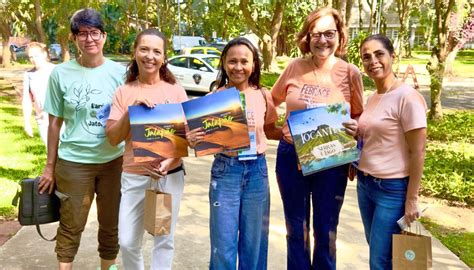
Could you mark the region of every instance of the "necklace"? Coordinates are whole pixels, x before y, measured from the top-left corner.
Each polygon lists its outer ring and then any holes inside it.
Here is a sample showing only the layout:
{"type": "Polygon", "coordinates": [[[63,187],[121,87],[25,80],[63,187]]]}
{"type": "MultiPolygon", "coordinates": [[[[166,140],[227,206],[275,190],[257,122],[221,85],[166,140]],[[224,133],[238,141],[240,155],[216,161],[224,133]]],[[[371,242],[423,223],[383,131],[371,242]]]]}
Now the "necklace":
{"type": "MultiPolygon", "coordinates": [[[[316,83],[319,84],[324,84],[328,82],[328,77],[326,76],[320,77],[316,70],[318,70],[318,67],[313,59],[314,56],[313,55],[310,59],[311,62],[314,68],[313,67],[312,72],[316,80],[316,83]]],[[[330,77],[330,74],[329,75],[330,77]]]]}

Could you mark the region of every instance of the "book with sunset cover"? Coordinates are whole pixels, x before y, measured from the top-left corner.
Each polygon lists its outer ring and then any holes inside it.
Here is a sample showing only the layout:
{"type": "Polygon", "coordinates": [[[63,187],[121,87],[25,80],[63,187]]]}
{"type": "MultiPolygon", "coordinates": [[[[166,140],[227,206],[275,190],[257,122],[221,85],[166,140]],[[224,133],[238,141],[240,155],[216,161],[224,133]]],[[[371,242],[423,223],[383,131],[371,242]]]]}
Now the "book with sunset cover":
{"type": "Polygon", "coordinates": [[[345,132],[342,122],[350,120],[349,106],[345,103],[339,103],[297,111],[291,112],[287,120],[290,131],[302,171],[304,176],[320,171],[345,164],[350,163],[359,159],[359,151],[356,140],[345,132]]]}
{"type": "Polygon", "coordinates": [[[225,152],[250,149],[250,142],[247,123],[244,111],[242,108],[240,93],[236,88],[230,88],[182,103],[182,105],[187,121],[190,130],[201,127],[205,130],[206,133],[203,140],[199,142],[195,145],[195,152],[196,156],[201,156],[225,152]]]}
{"type": "Polygon", "coordinates": [[[186,139],[185,122],[184,114],[182,110],[181,104],[158,104],[153,108],[149,108],[143,105],[129,106],[129,113],[131,129],[133,153],[135,162],[142,162],[151,161],[157,158],[175,158],[188,156],[188,144],[186,139]]]}

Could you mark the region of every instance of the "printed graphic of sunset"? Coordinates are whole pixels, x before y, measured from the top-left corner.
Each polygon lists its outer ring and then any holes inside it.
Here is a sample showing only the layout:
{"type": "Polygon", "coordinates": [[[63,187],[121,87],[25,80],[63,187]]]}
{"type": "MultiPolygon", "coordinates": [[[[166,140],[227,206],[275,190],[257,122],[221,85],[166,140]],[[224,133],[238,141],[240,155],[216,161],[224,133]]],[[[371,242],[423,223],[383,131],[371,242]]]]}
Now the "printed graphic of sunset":
{"type": "Polygon", "coordinates": [[[188,156],[187,147],[187,141],[185,137],[185,123],[184,114],[182,110],[181,104],[160,104],[152,109],[142,105],[129,107],[130,122],[132,137],[132,143],[135,162],[144,162],[153,160],[157,158],[174,158],[188,156]]]}
{"type": "Polygon", "coordinates": [[[190,130],[201,127],[207,132],[203,141],[199,142],[195,147],[196,156],[201,156],[223,152],[240,150],[249,148],[250,142],[248,132],[247,122],[241,106],[240,97],[238,90],[231,88],[199,98],[187,101],[182,104],[190,130]]]}

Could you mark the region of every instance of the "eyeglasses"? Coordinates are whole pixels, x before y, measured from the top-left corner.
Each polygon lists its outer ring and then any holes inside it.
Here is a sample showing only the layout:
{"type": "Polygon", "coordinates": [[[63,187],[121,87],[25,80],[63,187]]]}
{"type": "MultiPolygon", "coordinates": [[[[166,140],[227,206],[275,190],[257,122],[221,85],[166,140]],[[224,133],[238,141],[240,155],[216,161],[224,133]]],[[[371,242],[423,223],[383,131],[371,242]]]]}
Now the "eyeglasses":
{"type": "Polygon", "coordinates": [[[337,31],[338,33],[338,31],[334,29],[332,30],[327,30],[323,32],[317,32],[309,33],[311,39],[317,40],[321,39],[322,36],[324,36],[326,40],[331,40],[335,38],[337,31]]]}
{"type": "Polygon", "coordinates": [[[91,32],[83,31],[79,32],[76,34],[76,38],[80,41],[86,41],[89,35],[93,41],[98,41],[102,36],[102,32],[98,30],[94,30],[96,31],[89,31],[91,32]]]}

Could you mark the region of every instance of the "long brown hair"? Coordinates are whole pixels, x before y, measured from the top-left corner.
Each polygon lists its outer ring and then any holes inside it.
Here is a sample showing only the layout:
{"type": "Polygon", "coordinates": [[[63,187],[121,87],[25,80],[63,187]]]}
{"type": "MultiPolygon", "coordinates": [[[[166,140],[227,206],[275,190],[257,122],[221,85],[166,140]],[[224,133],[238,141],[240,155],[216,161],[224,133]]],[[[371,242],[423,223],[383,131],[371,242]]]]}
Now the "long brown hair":
{"type": "MultiPolygon", "coordinates": [[[[156,29],[150,28],[151,29],[146,29],[140,32],[135,39],[134,44],[134,51],[135,51],[142,36],[147,35],[153,35],[157,36],[163,40],[164,46],[164,61],[162,65],[159,70],[160,79],[171,84],[175,84],[176,80],[174,76],[171,72],[167,67],[167,40],[163,33],[162,33],[156,29]]],[[[126,78],[126,82],[124,83],[129,83],[133,81],[137,80],[139,73],[138,65],[136,61],[134,55],[127,67],[126,78]]]]}
{"type": "Polygon", "coordinates": [[[303,24],[302,28],[296,37],[296,42],[300,50],[303,55],[310,53],[310,31],[315,27],[316,21],[323,17],[328,15],[332,16],[335,22],[339,38],[339,43],[337,48],[334,54],[339,57],[344,56],[346,52],[346,45],[348,41],[348,36],[346,27],[343,22],[342,18],[338,11],[332,8],[325,7],[313,11],[307,16],[303,24]]]}

